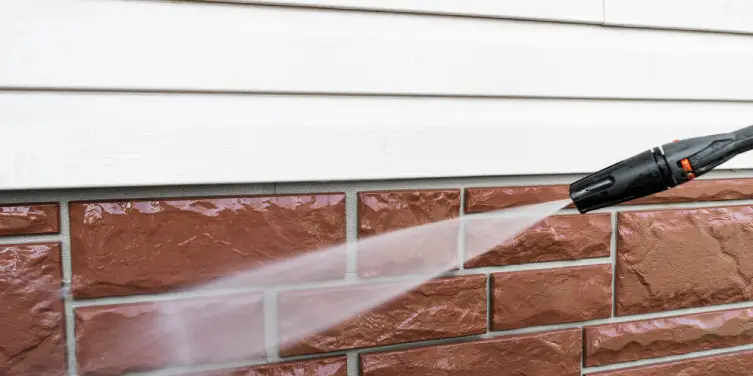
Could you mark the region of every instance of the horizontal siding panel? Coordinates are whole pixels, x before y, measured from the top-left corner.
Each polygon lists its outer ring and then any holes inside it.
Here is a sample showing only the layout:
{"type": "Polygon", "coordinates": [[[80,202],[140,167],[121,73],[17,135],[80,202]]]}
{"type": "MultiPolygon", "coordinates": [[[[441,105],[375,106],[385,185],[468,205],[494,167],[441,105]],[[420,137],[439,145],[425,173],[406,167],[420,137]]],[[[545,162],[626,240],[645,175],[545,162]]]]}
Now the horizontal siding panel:
{"type": "MultiPolygon", "coordinates": [[[[0,93],[0,124],[4,124],[3,143],[0,149],[0,189],[261,182],[272,182],[573,173],[591,172],[658,144],[681,138],[734,130],[753,123],[753,103],[528,99],[504,99],[249,95],[11,93],[0,93]]],[[[730,160],[723,168],[753,168],[753,152],[730,160]]]]}
{"type": "MultiPolygon", "coordinates": [[[[592,23],[603,23],[603,0],[461,0],[338,0],[229,0],[236,3],[306,6],[332,8],[373,10],[384,11],[458,15],[528,19],[570,21],[592,23]]],[[[227,2],[227,0],[205,0],[210,1],[227,2]]]]}
{"type": "Polygon", "coordinates": [[[13,51],[0,61],[0,87],[43,87],[268,92],[425,94],[440,95],[753,100],[753,47],[753,36],[610,28],[600,26],[364,12],[325,11],[312,9],[184,2],[71,0],[0,1],[0,51],[13,51]]]}
{"type": "MultiPolygon", "coordinates": [[[[746,33],[753,33],[753,2],[747,0],[605,0],[605,23],[615,25],[686,29],[746,33]]],[[[745,48],[750,49],[750,44],[745,48]]]]}

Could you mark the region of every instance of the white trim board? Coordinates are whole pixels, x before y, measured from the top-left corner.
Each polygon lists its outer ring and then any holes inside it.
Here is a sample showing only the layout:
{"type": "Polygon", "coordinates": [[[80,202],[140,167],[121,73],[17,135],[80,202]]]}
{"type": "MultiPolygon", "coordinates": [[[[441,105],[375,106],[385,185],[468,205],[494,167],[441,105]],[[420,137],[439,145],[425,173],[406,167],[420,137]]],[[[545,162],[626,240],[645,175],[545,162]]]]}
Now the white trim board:
{"type": "Polygon", "coordinates": [[[603,23],[603,0],[460,0],[318,0],[204,0],[209,1],[235,2],[245,4],[256,4],[306,6],[312,7],[403,12],[413,12],[420,13],[524,19],[597,23],[603,23]]]}
{"type": "Polygon", "coordinates": [[[604,0],[605,12],[605,24],[613,25],[701,30],[743,33],[753,33],[753,1],[747,0],[610,0],[604,0]]]}
{"type": "MultiPolygon", "coordinates": [[[[4,143],[0,149],[0,189],[16,189],[305,181],[582,173],[596,170],[658,144],[681,138],[733,130],[753,123],[753,103],[523,99],[478,99],[252,95],[86,94],[60,93],[0,93],[0,121],[4,143]]],[[[753,152],[729,161],[723,168],[753,168],[753,152]]]]}
{"type": "Polygon", "coordinates": [[[185,2],[73,0],[0,0],[0,51],[7,52],[0,61],[0,88],[76,88],[321,93],[610,98],[753,100],[753,36],[612,28],[602,26],[368,12],[349,12],[312,9],[185,2]]]}

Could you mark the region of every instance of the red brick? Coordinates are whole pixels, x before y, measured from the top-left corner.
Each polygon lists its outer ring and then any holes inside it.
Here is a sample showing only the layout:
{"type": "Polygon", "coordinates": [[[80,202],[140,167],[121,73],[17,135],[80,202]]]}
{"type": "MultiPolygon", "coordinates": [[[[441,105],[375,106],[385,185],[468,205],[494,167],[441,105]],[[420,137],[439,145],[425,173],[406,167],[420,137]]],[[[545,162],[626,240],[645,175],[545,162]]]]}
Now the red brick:
{"type": "Polygon", "coordinates": [[[52,204],[24,204],[0,205],[0,236],[15,235],[46,234],[59,232],[59,206],[56,202],[52,204]]]}
{"type": "Polygon", "coordinates": [[[629,368],[620,370],[591,373],[587,376],[698,376],[749,376],[753,367],[753,351],[742,352],[665,363],[647,366],[629,368]]]}
{"type": "Polygon", "coordinates": [[[597,326],[585,328],[585,338],[586,366],[596,366],[652,358],[683,354],[699,351],[736,346],[753,343],[753,332],[749,331],[753,324],[753,308],[704,313],[597,326]]]}
{"type": "Polygon", "coordinates": [[[727,179],[705,180],[695,180],[678,186],[672,189],[632,201],[630,204],[682,203],[686,202],[705,201],[720,201],[750,199],[753,198],[753,179],[748,178],[746,179],[727,179]]]}
{"type": "Polygon", "coordinates": [[[618,217],[617,272],[617,311],[619,315],[627,315],[705,306],[744,301],[753,299],[753,208],[745,206],[736,207],[653,211],[620,213],[618,217]]]}
{"type": "MultiPolygon", "coordinates": [[[[612,228],[610,214],[579,214],[554,216],[547,218],[510,240],[467,262],[465,266],[469,268],[510,265],[539,262],[607,257],[610,255],[610,251],[612,228]]],[[[478,241],[488,241],[487,231],[483,225],[483,221],[477,223],[472,221],[465,226],[465,234],[466,249],[478,249],[481,253],[482,245],[476,245],[478,241]]]]}
{"type": "Polygon", "coordinates": [[[477,213],[509,208],[565,199],[569,198],[569,185],[543,185],[541,186],[520,186],[500,187],[478,188],[467,188],[465,198],[465,213],[477,213]]]}
{"type": "Polygon", "coordinates": [[[485,274],[436,279],[417,286],[417,282],[364,285],[314,290],[283,292],[279,297],[280,334],[283,344],[296,344],[282,348],[280,353],[285,356],[334,351],[434,339],[447,338],[485,333],[487,328],[487,291],[485,274]],[[308,323],[314,327],[329,324],[335,327],[312,336],[300,338],[304,333],[293,332],[308,323]],[[392,296],[401,293],[396,299],[392,296]]]}
{"type": "MultiPolygon", "coordinates": [[[[452,221],[422,232],[408,232],[394,233],[388,238],[381,238],[377,240],[361,241],[358,246],[358,269],[361,276],[367,277],[416,273],[434,273],[458,267],[457,245],[458,241],[459,221],[452,221]]],[[[425,190],[366,192],[359,193],[358,208],[358,235],[360,239],[421,225],[457,218],[460,210],[460,189],[449,190],[425,190]]]]}
{"type": "MultiPolygon", "coordinates": [[[[162,292],[173,289],[193,286],[314,250],[342,243],[345,239],[345,201],[343,193],[304,196],[241,197],[82,203],[72,203],[70,207],[73,280],[73,289],[76,297],[83,298],[162,292]]],[[[281,273],[279,280],[266,280],[265,282],[294,282],[344,278],[346,258],[344,251],[326,262],[311,266],[305,273],[281,273]]]]}
{"type": "Polygon", "coordinates": [[[494,339],[387,352],[364,354],[360,355],[362,376],[466,376],[491,375],[566,376],[579,376],[581,372],[581,332],[578,328],[560,331],[540,333],[510,337],[500,337],[494,339]]]}
{"type": "Polygon", "coordinates": [[[145,371],[171,366],[190,365],[238,360],[253,360],[267,356],[264,347],[263,298],[259,294],[218,296],[210,298],[101,306],[83,307],[75,309],[76,325],[77,357],[79,371],[86,375],[119,375],[123,373],[145,371]]]}
{"type": "Polygon", "coordinates": [[[224,370],[211,372],[195,373],[189,374],[192,376],[310,376],[347,376],[347,361],[346,357],[333,357],[329,358],[324,358],[274,364],[269,364],[238,369],[224,370]]]}
{"type": "Polygon", "coordinates": [[[61,267],[60,246],[56,243],[37,243],[32,244],[0,245],[0,343],[0,375],[8,376],[35,375],[61,375],[65,373],[66,361],[64,318],[60,287],[62,278],[61,267]]]}
{"type": "MultiPolygon", "coordinates": [[[[569,198],[569,185],[543,185],[539,186],[521,186],[470,188],[466,189],[465,213],[477,213],[564,199],[569,198]]],[[[626,205],[693,202],[698,201],[720,201],[749,199],[753,198],[753,179],[716,179],[710,180],[698,179],[657,194],[622,203],[626,205]]]]}
{"type": "Polygon", "coordinates": [[[492,330],[505,330],[533,326],[583,321],[610,317],[612,312],[612,264],[598,265],[492,274],[492,330]]]}

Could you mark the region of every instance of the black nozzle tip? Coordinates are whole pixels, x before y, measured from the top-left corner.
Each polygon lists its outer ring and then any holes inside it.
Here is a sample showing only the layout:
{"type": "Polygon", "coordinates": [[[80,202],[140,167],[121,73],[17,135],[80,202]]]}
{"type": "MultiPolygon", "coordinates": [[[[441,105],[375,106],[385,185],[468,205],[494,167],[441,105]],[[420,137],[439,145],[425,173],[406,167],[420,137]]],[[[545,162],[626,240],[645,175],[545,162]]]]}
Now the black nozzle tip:
{"type": "Polygon", "coordinates": [[[577,181],[570,186],[570,197],[580,213],[585,213],[660,192],[674,185],[664,166],[666,164],[660,150],[652,149],[617,163],[593,174],[587,176],[577,181]]]}
{"type": "Polygon", "coordinates": [[[610,175],[606,175],[597,173],[588,176],[570,185],[570,197],[578,211],[582,214],[608,206],[612,200],[610,197],[610,187],[614,186],[616,180],[610,175]]]}

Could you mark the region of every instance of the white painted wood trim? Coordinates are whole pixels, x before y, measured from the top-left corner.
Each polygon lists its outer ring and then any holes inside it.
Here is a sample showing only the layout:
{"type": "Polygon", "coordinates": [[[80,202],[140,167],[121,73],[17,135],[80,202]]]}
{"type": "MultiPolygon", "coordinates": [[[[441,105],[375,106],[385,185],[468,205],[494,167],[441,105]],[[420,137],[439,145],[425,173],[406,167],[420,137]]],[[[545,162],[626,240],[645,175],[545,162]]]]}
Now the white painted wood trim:
{"type": "Polygon", "coordinates": [[[0,50],[7,52],[0,62],[0,87],[42,87],[263,92],[286,92],[423,95],[753,100],[753,36],[639,30],[582,25],[364,12],[327,11],[296,8],[249,6],[187,2],[75,0],[0,0],[0,50]]]}
{"type": "MultiPolygon", "coordinates": [[[[3,141],[0,151],[0,189],[13,189],[305,181],[576,173],[591,172],[658,144],[681,138],[733,130],[753,123],[753,103],[717,103],[579,100],[410,98],[309,96],[21,93],[0,93],[0,119],[3,141]]],[[[721,168],[753,168],[753,152],[732,160],[721,168]]]]}
{"type": "MultiPolygon", "coordinates": [[[[543,20],[594,23],[603,23],[603,0],[258,0],[229,0],[233,2],[248,4],[256,4],[302,6],[362,10],[370,10],[400,12],[490,17],[543,20]]],[[[227,2],[227,0],[205,0],[209,1],[220,1],[227,2]]]]}
{"type": "Polygon", "coordinates": [[[747,0],[605,0],[605,23],[612,25],[700,30],[745,33],[753,33],[753,1],[747,0]]]}

